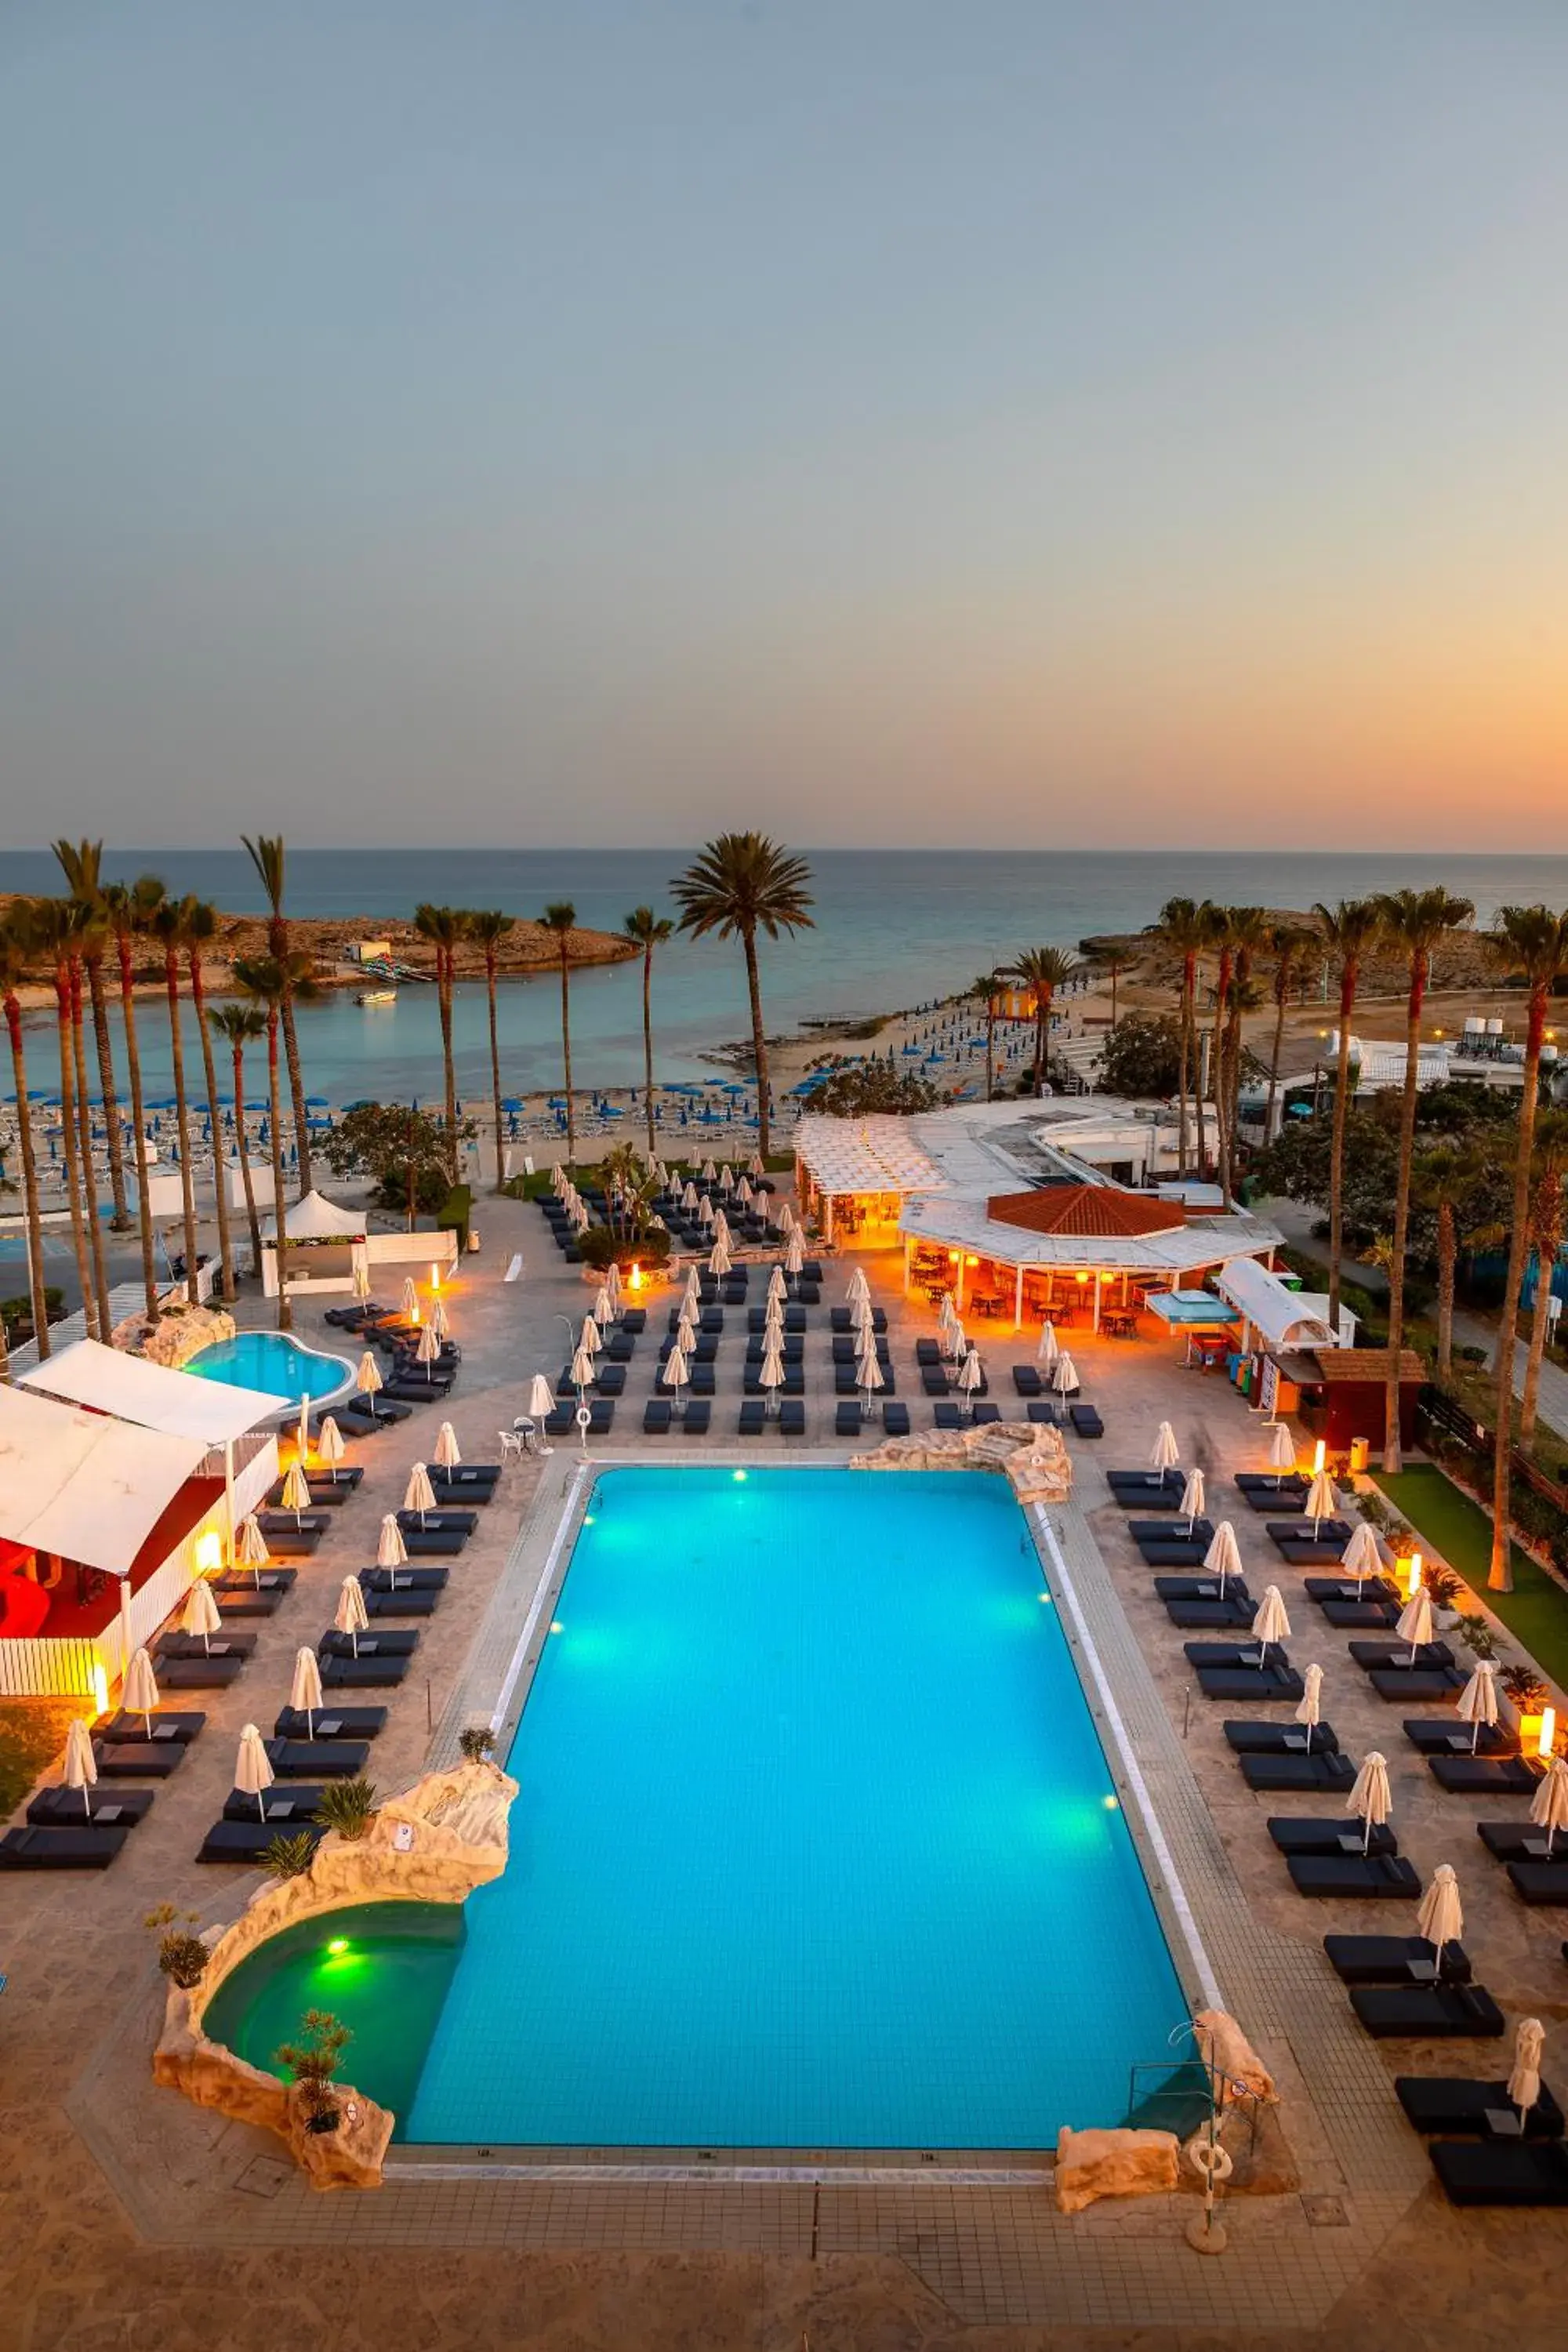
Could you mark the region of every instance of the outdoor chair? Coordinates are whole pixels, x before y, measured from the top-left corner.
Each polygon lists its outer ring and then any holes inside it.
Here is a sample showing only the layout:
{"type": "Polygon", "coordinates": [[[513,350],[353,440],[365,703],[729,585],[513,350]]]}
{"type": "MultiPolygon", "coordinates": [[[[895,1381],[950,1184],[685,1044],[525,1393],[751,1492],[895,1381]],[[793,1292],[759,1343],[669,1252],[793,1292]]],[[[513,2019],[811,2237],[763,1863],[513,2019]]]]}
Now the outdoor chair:
{"type": "Polygon", "coordinates": [[[661,1398],[650,1398],[645,1405],[642,1426],[645,1435],[666,1435],[669,1433],[672,1417],[671,1405],[661,1398]]]}
{"type": "Polygon", "coordinates": [[[785,1437],[805,1437],[806,1431],[804,1402],[799,1399],[786,1397],[781,1405],[778,1418],[781,1434],[785,1437]]]}
{"type": "Polygon", "coordinates": [[[885,1402],[882,1411],[884,1434],[889,1437],[906,1436],[910,1433],[910,1420],[908,1404],[897,1402],[885,1402]]]}
{"type": "Polygon", "coordinates": [[[17,1869],[58,1869],[106,1868],[118,1855],[129,1832],[123,1828],[95,1829],[86,1824],[78,1828],[26,1826],[10,1830],[0,1840],[0,1867],[17,1869]]]}
{"type": "Polygon", "coordinates": [[[704,1398],[694,1398],[685,1408],[680,1423],[682,1433],[688,1437],[708,1436],[710,1428],[711,1402],[704,1398]]]}
{"type": "Polygon", "coordinates": [[[764,1402],[748,1397],[741,1405],[738,1424],[738,1434],[742,1437],[761,1437],[765,1432],[766,1421],[764,1402]]]}
{"type": "Polygon", "coordinates": [[[835,1434],[838,1437],[858,1437],[861,1431],[862,1422],[860,1407],[858,1402],[840,1402],[836,1409],[835,1434]]]}

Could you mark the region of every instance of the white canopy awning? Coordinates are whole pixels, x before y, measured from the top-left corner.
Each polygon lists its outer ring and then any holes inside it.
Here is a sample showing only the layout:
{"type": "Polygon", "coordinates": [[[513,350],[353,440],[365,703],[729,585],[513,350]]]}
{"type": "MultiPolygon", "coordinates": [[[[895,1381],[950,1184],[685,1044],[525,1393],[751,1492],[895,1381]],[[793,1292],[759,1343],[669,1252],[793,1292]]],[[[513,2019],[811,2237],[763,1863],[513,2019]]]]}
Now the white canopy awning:
{"type": "MultiPolygon", "coordinates": [[[[290,1241],[322,1241],[363,1239],[367,1229],[363,1214],[344,1208],[313,1189],[287,1209],[283,1221],[284,1236],[290,1241]]],[[[274,1218],[264,1230],[264,1238],[276,1240],[277,1223],[274,1218]]]]}
{"type": "Polygon", "coordinates": [[[1293,1290],[1255,1260],[1238,1257],[1226,1262],[1215,1277],[1215,1288],[1237,1310],[1268,1348],[1277,1349],[1336,1346],[1338,1336],[1317,1307],[1318,1302],[1293,1290]]]}
{"type": "Polygon", "coordinates": [[[14,1388],[0,1388],[0,1538],[121,1576],[129,1573],[144,1541],[183,1486],[203,1463],[208,1449],[205,1438],[167,1434],[14,1388]]]}
{"type": "Polygon", "coordinates": [[[222,1444],[270,1420],[279,1409],[277,1396],[195,1377],[87,1339],[63,1349],[20,1379],[22,1386],[163,1433],[200,1439],[205,1446],[222,1444]]]}
{"type": "Polygon", "coordinates": [[[813,1180],[823,1192],[831,1194],[899,1192],[941,1187],[942,1172],[912,1138],[908,1119],[879,1114],[854,1120],[806,1113],[797,1121],[793,1148],[813,1180]]]}

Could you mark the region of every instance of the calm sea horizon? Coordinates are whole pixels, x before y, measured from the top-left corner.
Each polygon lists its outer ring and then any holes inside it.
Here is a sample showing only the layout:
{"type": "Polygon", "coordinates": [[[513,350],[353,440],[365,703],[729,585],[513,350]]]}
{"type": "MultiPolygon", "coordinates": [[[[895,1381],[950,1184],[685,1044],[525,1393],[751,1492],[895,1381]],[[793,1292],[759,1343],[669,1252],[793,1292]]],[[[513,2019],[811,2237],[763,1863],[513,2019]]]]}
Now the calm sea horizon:
{"type": "MultiPolygon", "coordinates": [[[[954,993],[979,973],[1031,945],[1073,946],[1090,934],[1142,929],[1172,894],[1296,908],[1376,890],[1441,884],[1473,901],[1483,924],[1506,902],[1568,903],[1568,856],[1292,851],[809,851],[816,927],[763,948],[764,1006],[770,1034],[789,1032],[804,1020],[886,1013],[954,993]]],[[[639,903],[672,914],[670,882],[689,859],[677,849],[289,849],[287,908],[297,917],[344,918],[344,942],[355,937],[356,922],[406,915],[422,899],[536,916],[548,901],[570,898],[583,925],[614,931],[639,903]]],[[[339,1103],[373,1091],[401,1099],[439,1087],[439,1040],[433,989],[408,987],[392,1008],[361,1009],[342,991],[301,1013],[301,1045],[310,1088],[339,1103]]],[[[742,959],[734,945],[676,939],[655,958],[657,1072],[667,1081],[715,1075],[702,1055],[747,1033],[742,959]]],[[[611,966],[575,974],[572,988],[574,1074],[584,1087],[627,1085],[643,1075],[638,971],[611,966]]],[[[157,872],[174,892],[194,892],[233,914],[265,911],[247,855],[236,849],[105,850],[107,878],[157,872]]],[[[559,999],[550,982],[507,984],[501,997],[503,1084],[516,1095],[560,1083],[559,999]]],[[[460,1089],[483,1097],[489,1089],[484,989],[464,986],[456,994],[455,1041],[460,1089]]],[[[47,851],[0,851],[0,892],[57,893],[62,877],[47,851]]],[[[168,1039],[152,1010],[140,1025],[149,1095],[168,1090],[168,1039]]],[[[29,1024],[35,1086],[55,1081],[49,1021],[29,1024]]]]}

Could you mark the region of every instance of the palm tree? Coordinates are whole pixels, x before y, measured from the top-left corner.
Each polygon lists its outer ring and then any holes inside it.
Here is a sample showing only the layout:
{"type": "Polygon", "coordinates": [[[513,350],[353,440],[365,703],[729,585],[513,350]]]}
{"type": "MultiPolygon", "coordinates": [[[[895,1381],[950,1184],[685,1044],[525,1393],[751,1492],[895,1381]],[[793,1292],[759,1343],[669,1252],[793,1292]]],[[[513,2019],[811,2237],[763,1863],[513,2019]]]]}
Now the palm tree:
{"type": "Polygon", "coordinates": [[[1495,961],[1508,973],[1523,978],[1529,994],[1518,1131],[1509,1263],[1496,1349],[1497,1398],[1492,1552],[1488,1586],[1500,1591],[1512,1590],[1510,1539],[1510,1447],[1518,1308],[1530,1244],[1530,1193],[1534,1135],[1539,1100],[1541,1055],[1552,985],[1568,963],[1568,917],[1541,906],[1500,908],[1489,942],[1495,961]]]}
{"type": "Polygon", "coordinates": [[[1232,1184],[1237,1181],[1239,1140],[1239,1094],[1243,1053],[1242,1021],[1244,1013],[1258,1009],[1263,1000],[1250,978],[1258,953],[1267,951],[1271,932],[1265,909],[1246,905],[1230,910],[1229,932],[1234,951],[1233,981],[1229,994],[1226,1035],[1226,1099],[1228,1144],[1227,1167],[1232,1184]]]}
{"type": "Polygon", "coordinates": [[[1235,954],[1232,929],[1233,909],[1215,901],[1204,900],[1197,911],[1205,946],[1217,956],[1213,1021],[1209,1037],[1209,1064],[1206,1088],[1201,1065],[1197,1082],[1198,1155],[1200,1175],[1209,1174],[1205,1102],[1212,1095],[1215,1115],[1215,1171],[1223,1192],[1228,1197],[1228,1173],[1225,1126],[1224,1046],[1225,1024],[1228,1015],[1235,954]]]}
{"type": "Polygon", "coordinates": [[[17,990],[37,951],[36,908],[27,901],[16,899],[0,918],[0,992],[10,1044],[16,1105],[18,1150],[21,1162],[32,1316],[40,1361],[50,1354],[37,1163],[29,1103],[22,1011],[17,990]]]}
{"type": "Polygon", "coordinates": [[[1531,1225],[1536,1262],[1536,1288],[1521,1402],[1520,1431],[1521,1444],[1528,1448],[1533,1441],[1539,1412],[1539,1395],[1556,1262],[1568,1220],[1565,1216],[1564,1181],[1568,1172],[1568,1114],[1554,1110],[1541,1117],[1537,1123],[1531,1190],[1531,1225]]]}
{"type": "Polygon", "coordinates": [[[1422,891],[1407,889],[1378,896],[1376,902],[1382,935],[1403,957],[1407,968],[1406,1054],[1389,1297],[1388,1370],[1385,1399],[1384,1471],[1397,1474],[1403,1466],[1400,1420],[1400,1365],[1404,1338],[1404,1304],[1411,1183],[1419,1080],[1420,1019],[1435,950],[1451,931],[1473,919],[1473,904],[1436,887],[1422,891]]]}
{"type": "Polygon", "coordinates": [[[1375,899],[1341,900],[1333,908],[1319,901],[1313,910],[1319,919],[1327,956],[1338,962],[1340,977],[1339,1032],[1331,1159],[1329,1302],[1331,1325],[1338,1328],[1342,1264],[1343,1181],[1346,1128],[1351,1099],[1350,1056],[1351,1026],[1363,962],[1377,943],[1380,932],[1380,916],[1375,899]]]}
{"type": "Polygon", "coordinates": [[[186,1295],[191,1305],[198,1302],[197,1236],[187,1097],[185,1084],[180,994],[181,957],[186,947],[189,923],[198,902],[188,895],[179,899],[164,898],[153,912],[149,928],[162,948],[171,1038],[172,1073],[175,1101],[182,1194],[186,1295]]]}
{"type": "Polygon", "coordinates": [[[758,931],[775,940],[781,929],[794,932],[815,925],[808,865],[763,835],[724,833],[707,844],[689,868],[670,886],[682,910],[679,929],[697,937],[711,933],[721,939],[740,938],[744,953],[751,1010],[759,1120],[759,1152],[765,1160],[769,1154],[770,1118],[767,1058],[756,948],[758,931]]]}
{"type": "MultiPolygon", "coordinates": [[[[1164,945],[1182,959],[1179,1005],[1178,1173],[1184,1177],[1189,1170],[1188,1101],[1196,1076],[1195,1029],[1196,961],[1207,943],[1207,925],[1196,902],[1189,898],[1173,898],[1166,902],[1159,918],[1158,933],[1164,945]]],[[[1202,1117],[1200,1104],[1199,1121],[1201,1137],[1202,1117]]]]}
{"type": "Polygon", "coordinates": [[[514,927],[515,919],[498,910],[478,910],[467,916],[467,933],[482,950],[486,972],[496,1153],[496,1192],[501,1191],[504,1182],[501,1130],[501,1101],[497,998],[498,952],[500,943],[514,927]]]}
{"type": "Polygon", "coordinates": [[[563,1086],[567,1123],[567,1160],[569,1167],[575,1162],[575,1134],[570,1032],[569,987],[569,939],[576,920],[574,906],[568,902],[553,902],[546,908],[539,919],[542,927],[555,935],[559,962],[564,1082],[563,1086]]]}
{"type": "Polygon", "coordinates": [[[104,1109],[113,1209],[111,1228],[119,1233],[129,1229],[122,1144],[103,968],[108,927],[106,892],[101,881],[102,842],[83,839],[76,843],[62,839],[52,845],[73,901],[105,919],[92,930],[82,952],[92,1011],[100,1090],[104,1109]]]}
{"type": "Polygon", "coordinates": [[[981,1001],[984,1008],[986,1057],[985,1069],[985,1099],[989,1104],[994,1097],[994,1035],[998,999],[1007,984],[1007,975],[999,970],[981,975],[971,983],[968,992],[981,1001]]]}
{"type": "Polygon", "coordinates": [[[1033,994],[1035,1008],[1035,1044],[1033,1067],[1034,1095],[1040,1097],[1044,1084],[1052,1001],[1057,987],[1066,983],[1077,969],[1077,960],[1060,950],[1046,947],[1021,951],[1007,970],[1007,974],[1033,994]]]}
{"type": "Polygon", "coordinates": [[[1310,929],[1285,921],[1270,926],[1268,945],[1275,963],[1272,990],[1276,1011],[1264,1130],[1265,1143],[1272,1140],[1287,1003],[1292,982],[1299,975],[1308,950],[1315,944],[1317,934],[1310,929]]]}
{"type": "Polygon", "coordinates": [[[269,1135],[273,1185],[273,1207],[278,1287],[278,1328],[283,1331],[291,1328],[291,1313],[287,1286],[287,1256],[284,1235],[283,1174],[280,1126],[281,1106],[279,1045],[282,1009],[289,992],[290,976],[276,958],[236,959],[232,974],[237,984],[261,1010],[267,1039],[269,1100],[269,1135]]]}
{"type": "Polygon", "coordinates": [[[108,1343],[111,1328],[103,1234],[100,1217],[85,1050],[83,967],[88,946],[96,939],[100,945],[107,932],[102,909],[68,898],[64,904],[71,919],[72,938],[69,958],[70,1007],[70,1036],[74,1072],[77,1121],[83,1192],[83,1210],[101,1336],[108,1343]]]}
{"type": "MultiPolygon", "coordinates": [[[[279,1009],[289,1073],[301,1198],[312,1189],[313,1181],[304,1088],[295,1022],[295,1002],[300,992],[297,982],[300,969],[292,951],[289,924],[282,911],[285,882],[286,845],[283,836],[242,837],[261,882],[269,905],[268,955],[282,977],[285,992],[279,1009]]],[[[309,979],[311,969],[309,958],[305,959],[303,976],[309,979]]]]}
{"type": "Polygon", "coordinates": [[[1444,1383],[1452,1378],[1453,1321],[1458,1260],[1461,1238],[1473,1242],[1477,1235],[1465,1231],[1465,1221],[1488,1170],[1481,1154],[1450,1141],[1440,1142],[1416,1157],[1412,1171],[1412,1200],[1434,1213],[1436,1224],[1437,1290],[1437,1374],[1444,1383]]]}
{"type": "Polygon", "coordinates": [[[261,1273],[261,1243],[245,1126],[243,1057],[246,1046],[267,1034],[267,1016],[253,1004],[226,1003],[211,1011],[206,1017],[210,1028],[227,1042],[231,1055],[236,1115],[237,1141],[251,1245],[251,1276],[258,1280],[261,1273]]]}
{"type": "Polygon", "coordinates": [[[640,905],[624,919],[621,937],[643,952],[643,1020],[645,1052],[645,1088],[648,1155],[650,1161],[657,1156],[653,1071],[654,1067],[651,1015],[651,977],[654,949],[671,939],[675,928],[671,919],[657,917],[652,908],[640,905]]]}
{"type": "Polygon", "coordinates": [[[57,1027],[62,1122],[62,1166],[86,1335],[108,1340],[108,1332],[100,1330],[90,1268],[78,1170],[79,1142],[76,1115],[75,1062],[72,1035],[71,961],[79,935],[79,910],[65,900],[38,900],[32,907],[29,922],[36,951],[52,964],[57,1009],[57,1027]]]}
{"type": "Polygon", "coordinates": [[[415,929],[434,945],[444,1068],[445,1114],[451,1175],[455,1182],[458,1173],[457,1118],[452,1024],[456,949],[467,934],[468,916],[448,907],[425,902],[415,908],[415,929]]]}
{"type": "Polygon", "coordinates": [[[133,942],[145,932],[153,912],[165,895],[163,884],[154,876],[143,876],[131,887],[117,883],[107,885],[103,893],[105,913],[116,947],[136,1159],[139,1222],[146,1310],[149,1318],[157,1314],[157,1296],[153,1233],[149,1194],[147,1141],[138,1035],[134,1010],[135,968],[133,942]]]}
{"type": "MultiPolygon", "coordinates": [[[[201,1045],[210,1126],[212,1133],[222,1297],[232,1302],[236,1292],[219,1100],[205,1000],[202,954],[216,935],[218,925],[216,910],[205,901],[186,901],[187,911],[184,941],[188,974],[201,1045]]],[[[243,1113],[237,1106],[237,1129],[242,1133],[243,1113]]]]}

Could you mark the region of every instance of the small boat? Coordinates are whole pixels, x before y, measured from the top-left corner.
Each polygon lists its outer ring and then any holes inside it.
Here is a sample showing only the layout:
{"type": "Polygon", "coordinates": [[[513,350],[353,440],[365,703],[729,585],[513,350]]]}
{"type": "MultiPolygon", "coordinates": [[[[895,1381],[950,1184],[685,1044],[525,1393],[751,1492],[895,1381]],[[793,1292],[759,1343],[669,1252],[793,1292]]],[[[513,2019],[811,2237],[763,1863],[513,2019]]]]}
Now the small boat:
{"type": "Polygon", "coordinates": [[[395,1004],[397,1000],[397,990],[390,987],[362,992],[355,996],[354,1002],[359,1005],[369,1008],[395,1004]]]}

